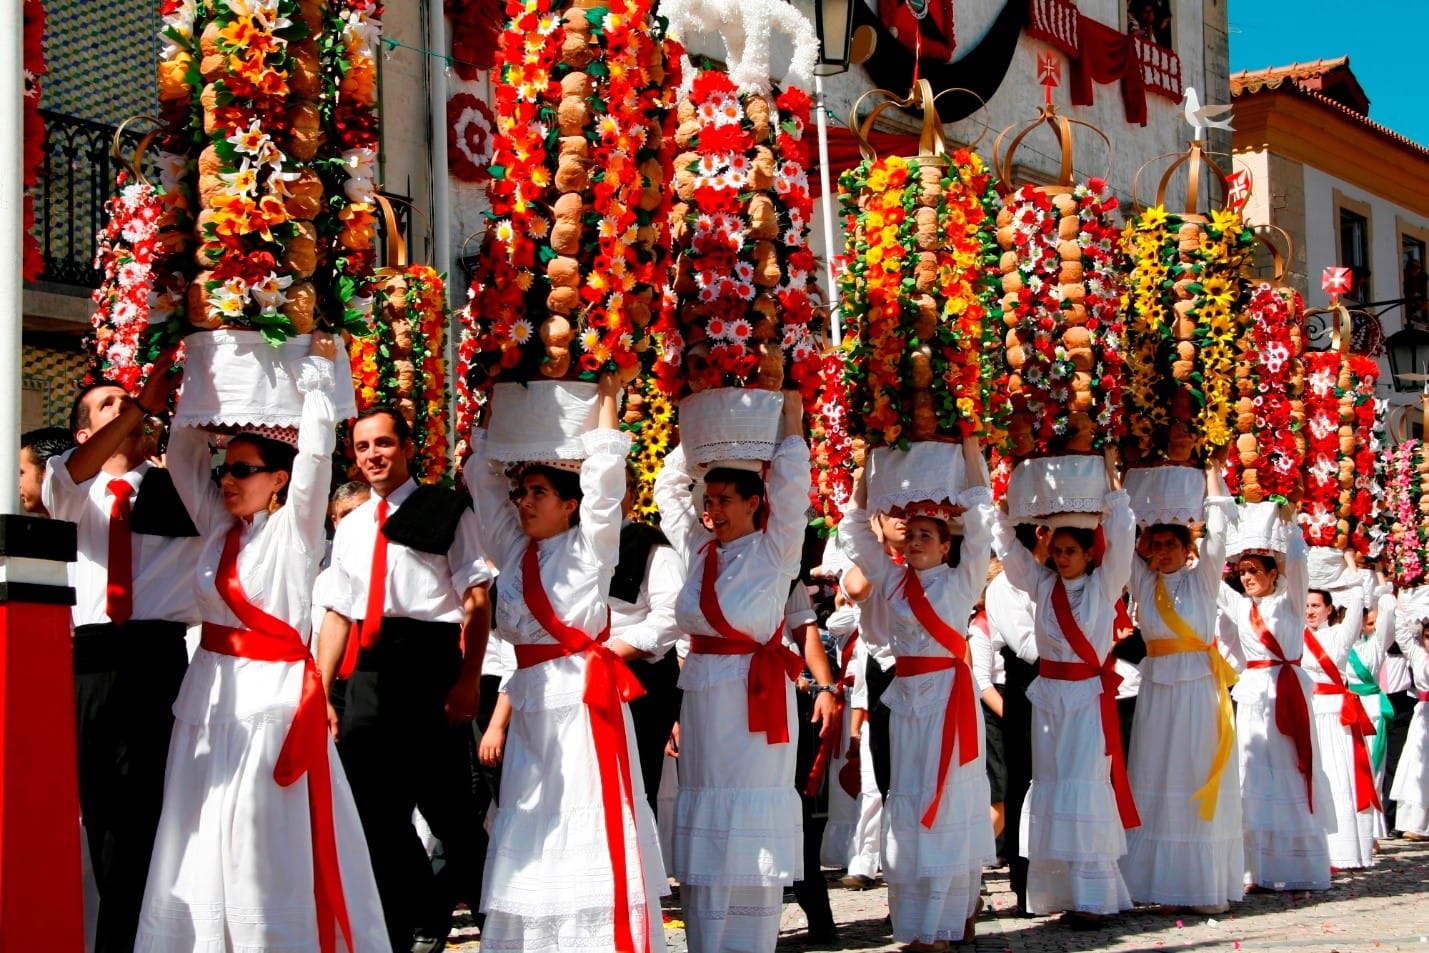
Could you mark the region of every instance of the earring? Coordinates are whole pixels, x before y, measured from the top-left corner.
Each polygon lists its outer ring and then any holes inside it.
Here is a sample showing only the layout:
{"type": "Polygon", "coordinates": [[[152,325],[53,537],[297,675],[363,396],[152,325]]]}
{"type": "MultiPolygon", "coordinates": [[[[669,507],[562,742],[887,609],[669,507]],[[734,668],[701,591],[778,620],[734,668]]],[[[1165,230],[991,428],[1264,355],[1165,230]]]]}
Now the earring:
{"type": "Polygon", "coordinates": [[[281,502],[276,491],[272,494],[268,508],[270,513],[276,512],[281,506],[281,502]]]}

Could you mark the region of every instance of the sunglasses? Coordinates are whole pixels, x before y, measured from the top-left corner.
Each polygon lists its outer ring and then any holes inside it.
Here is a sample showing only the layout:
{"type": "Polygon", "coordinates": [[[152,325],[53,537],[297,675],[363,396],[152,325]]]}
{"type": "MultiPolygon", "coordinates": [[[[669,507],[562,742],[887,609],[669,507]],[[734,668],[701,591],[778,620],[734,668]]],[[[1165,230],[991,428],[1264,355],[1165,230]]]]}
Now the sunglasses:
{"type": "Polygon", "coordinates": [[[277,467],[254,465],[241,462],[231,464],[225,463],[213,468],[213,477],[215,481],[221,480],[226,476],[230,475],[237,479],[242,480],[259,473],[268,473],[275,472],[277,467]]]}

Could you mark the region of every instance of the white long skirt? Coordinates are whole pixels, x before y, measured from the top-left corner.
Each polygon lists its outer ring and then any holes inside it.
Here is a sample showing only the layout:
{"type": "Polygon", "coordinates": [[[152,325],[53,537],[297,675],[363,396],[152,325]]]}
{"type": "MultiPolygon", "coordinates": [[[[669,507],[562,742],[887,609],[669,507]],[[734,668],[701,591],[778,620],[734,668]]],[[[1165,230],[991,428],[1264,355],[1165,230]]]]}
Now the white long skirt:
{"type": "Polygon", "coordinates": [[[1126,840],[1110,778],[1110,759],[1106,752],[1099,707],[1100,681],[1093,679],[1074,682],[1037,678],[1028,689],[1028,698],[1033,707],[1032,758],[1033,777],[1021,821],[1022,854],[1028,858],[1027,911],[1040,914],[1066,910],[1109,915],[1131,908],[1132,901],[1117,862],[1126,851],[1126,840]]]}
{"type": "Polygon", "coordinates": [[[1429,836],[1429,702],[1419,701],[1415,707],[1389,796],[1396,802],[1396,826],[1402,831],[1429,836]]]}
{"type": "MultiPolygon", "coordinates": [[[[532,952],[614,948],[614,879],[603,808],[601,782],[587,706],[579,702],[557,708],[513,710],[504,753],[499,808],[495,811],[484,877],[482,908],[488,914],[482,932],[482,950],[532,952]]],[[[633,729],[628,710],[623,706],[626,740],[631,757],[634,815],[623,809],[628,909],[620,913],[629,918],[633,937],[647,936],[651,952],[665,950],[659,897],[670,892],[660,854],[655,821],[645,796],[633,729]]]]}
{"type": "MultiPolygon", "coordinates": [[[[234,659],[198,650],[177,700],[165,779],[164,801],[147,882],[135,953],[312,953],[318,949],[307,775],[288,787],[277,785],[272,775],[296,708],[303,665],[234,659]],[[236,719],[214,718],[204,699],[238,697],[245,711],[254,703],[245,681],[272,686],[275,676],[284,688],[273,695],[288,699],[286,706],[265,708],[236,719]]],[[[355,953],[390,953],[390,946],[362,827],[335,746],[327,741],[339,867],[355,953]]]]}
{"type": "Polygon", "coordinates": [[[849,746],[846,742],[850,735],[852,707],[844,704],[841,711],[840,741],[827,767],[827,817],[820,849],[821,863],[827,867],[842,868],[849,867],[855,851],[855,833],[860,817],[861,799],[848,793],[839,782],[839,775],[847,762],[846,756],[849,746]]]}
{"type": "MultiPolygon", "coordinates": [[[[980,705],[978,709],[978,756],[966,765],[958,765],[964,739],[958,739],[932,829],[920,823],[935,794],[945,708],[941,706],[921,713],[892,709],[889,716],[891,773],[889,794],[885,807],[884,876],[888,886],[893,939],[899,943],[961,941],[967,921],[974,914],[980,890],[982,866],[994,862],[996,852],[989,811],[990,789],[986,774],[985,734],[980,705]]],[[[911,677],[938,678],[937,674],[911,677]]]]}
{"type": "MultiPolygon", "coordinates": [[[[1374,831],[1374,814],[1372,810],[1357,812],[1354,761],[1354,738],[1340,720],[1341,698],[1333,696],[1315,696],[1313,720],[1317,744],[1333,801],[1336,826],[1335,832],[1326,836],[1330,866],[1339,869],[1372,868],[1376,863],[1373,851],[1374,831]]],[[[1352,703],[1359,704],[1358,697],[1352,703]]]]}
{"type": "MultiPolygon", "coordinates": [[[[1304,776],[1299,772],[1293,741],[1278,730],[1274,718],[1274,678],[1261,670],[1247,670],[1234,690],[1237,706],[1237,743],[1241,782],[1247,883],[1274,890],[1322,890],[1330,887],[1327,832],[1336,828],[1333,800],[1312,727],[1314,811],[1308,809],[1304,776]]],[[[1300,680],[1309,703],[1306,677],[1300,680]]]]}
{"type": "Polygon", "coordinates": [[[1198,803],[1191,798],[1206,782],[1215,753],[1221,715],[1216,680],[1208,676],[1171,683],[1142,678],[1132,731],[1128,772],[1142,825],[1127,832],[1127,852],[1119,866],[1135,902],[1211,907],[1242,900],[1244,865],[1239,773],[1233,749],[1221,775],[1215,811],[1210,821],[1200,820],[1198,803]]]}
{"type": "MultiPolygon", "coordinates": [[[[768,745],[765,735],[748,731],[746,680],[740,677],[700,689],[685,689],[682,704],[679,790],[675,814],[675,872],[686,908],[687,939],[691,953],[723,953],[748,950],[763,953],[773,949],[778,933],[782,888],[803,877],[800,797],[794,786],[795,744],[768,745]]],[[[798,737],[792,683],[785,683],[789,738],[798,737]]]]}
{"type": "MultiPolygon", "coordinates": [[[[822,846],[822,860],[825,866],[846,867],[849,875],[877,878],[882,867],[882,840],[883,798],[877,786],[868,734],[864,733],[860,739],[860,793],[855,805],[857,813],[853,824],[848,827],[841,826],[832,836],[827,828],[822,846]]],[[[838,785],[837,776],[830,778],[831,788],[838,785]]]]}

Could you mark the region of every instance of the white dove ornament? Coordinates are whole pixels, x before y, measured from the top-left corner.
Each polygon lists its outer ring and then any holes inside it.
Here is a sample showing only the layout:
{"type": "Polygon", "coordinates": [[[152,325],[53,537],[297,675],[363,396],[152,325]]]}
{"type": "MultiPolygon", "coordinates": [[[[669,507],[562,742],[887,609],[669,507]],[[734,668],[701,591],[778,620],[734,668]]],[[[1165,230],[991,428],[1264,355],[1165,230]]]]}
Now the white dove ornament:
{"type": "Polygon", "coordinates": [[[1193,141],[1202,141],[1204,129],[1212,128],[1233,131],[1230,120],[1232,105],[1201,105],[1196,90],[1188,85],[1184,93],[1184,117],[1193,129],[1193,141]]]}

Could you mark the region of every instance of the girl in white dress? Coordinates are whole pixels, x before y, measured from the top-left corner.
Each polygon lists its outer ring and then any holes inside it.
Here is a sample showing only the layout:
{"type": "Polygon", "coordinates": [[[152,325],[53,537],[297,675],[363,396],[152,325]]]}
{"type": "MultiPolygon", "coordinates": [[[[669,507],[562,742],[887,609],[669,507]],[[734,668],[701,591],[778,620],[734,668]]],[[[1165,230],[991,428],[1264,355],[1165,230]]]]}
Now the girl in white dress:
{"type": "Polygon", "coordinates": [[[1192,549],[1189,527],[1165,524],[1149,526],[1141,535],[1140,558],[1133,563],[1130,591],[1138,607],[1139,624],[1148,653],[1142,662],[1139,700],[1132,730],[1128,771],[1142,825],[1127,832],[1127,851],[1120,868],[1135,901],[1196,908],[1195,912],[1217,914],[1243,898],[1244,865],[1239,776],[1234,755],[1234,720],[1228,691],[1236,676],[1221,656],[1215,639],[1218,598],[1232,503],[1216,471],[1208,471],[1204,534],[1198,552],[1192,549]],[[1196,566],[1187,566],[1190,552],[1196,552],[1196,566]]]}
{"type": "Polygon", "coordinates": [[[312,356],[302,362],[298,387],[305,395],[296,448],[250,433],[231,438],[217,485],[210,480],[208,435],[192,428],[175,429],[167,456],[176,488],[205,541],[197,566],[198,602],[204,620],[202,637],[174,706],[175,720],[165,781],[164,803],[135,948],[138,953],[224,953],[235,951],[391,953],[361,824],[327,725],[326,700],[308,645],[311,589],[324,548],[324,529],[335,429],[332,337],[314,334],[312,356]]]}
{"type": "Polygon", "coordinates": [[[618,553],[629,436],[616,430],[617,381],[607,374],[599,384],[597,428],[582,437],[587,456],[577,473],[544,465],[525,465],[514,495],[500,463],[487,459],[485,431],[475,432],[465,474],[481,521],[483,547],[499,565],[496,629],[514,646],[517,666],[503,692],[512,712],[505,739],[499,808],[495,811],[484,877],[482,949],[489,951],[554,951],[588,947],[628,953],[665,950],[659,897],[668,892],[653,815],[646,799],[627,702],[640,688],[622,659],[634,656],[629,646],[610,640],[606,596],[618,553]]]}
{"type": "Polygon", "coordinates": [[[1270,550],[1231,553],[1233,567],[1245,589],[1244,595],[1224,583],[1220,592],[1220,606],[1234,624],[1241,656],[1247,661],[1234,692],[1248,886],[1253,890],[1327,890],[1331,883],[1326,831],[1335,827],[1334,806],[1314,735],[1310,713],[1311,678],[1302,669],[1307,583],[1307,547],[1299,529],[1291,529],[1282,574],[1270,550]]]}
{"type": "Polygon", "coordinates": [[[691,643],[679,683],[684,692],[680,719],[679,780],[674,838],[675,876],[679,883],[691,953],[768,953],[776,944],[784,887],[803,877],[801,803],[795,786],[795,706],[792,686],[804,663],[782,645],[781,633],[790,584],[799,571],[810,482],[809,451],[802,437],[802,407],[797,392],[785,392],[781,441],[769,466],[767,483],[751,472],[715,467],[706,476],[706,508],[712,528],[703,527],[682,448],[667,457],[654,489],[663,531],[686,565],[686,582],[676,602],[676,621],[691,643]],[[767,501],[768,518],[763,530],[757,529],[756,516],[767,501]]]}
{"type": "Polygon", "coordinates": [[[1420,841],[1429,840],[1429,655],[1426,651],[1422,620],[1425,614],[1416,612],[1401,620],[1396,632],[1396,639],[1409,666],[1418,700],[1413,712],[1404,747],[1392,782],[1390,797],[1396,802],[1396,824],[1406,839],[1420,841]]]}
{"type": "Polygon", "coordinates": [[[865,510],[866,490],[861,475],[840,527],[840,540],[851,560],[891,606],[891,636],[897,676],[883,697],[890,710],[891,780],[885,811],[883,862],[894,940],[916,951],[942,951],[969,937],[979,898],[982,866],[995,860],[982,714],[971,669],[965,627],[986,580],[995,510],[976,438],[962,442],[969,487],[960,494],[965,530],[958,567],[946,565],[952,539],[944,517],[913,503],[907,509],[904,567],[892,562],[875,536],[865,510]]]}
{"type": "Polygon", "coordinates": [[[1393,643],[1395,626],[1395,600],[1392,593],[1380,593],[1375,573],[1370,570],[1362,570],[1366,578],[1364,589],[1368,599],[1362,635],[1352,646],[1344,673],[1348,689],[1357,696],[1374,729],[1373,737],[1368,740],[1375,789],[1381,804],[1371,809],[1370,831],[1372,839],[1381,839],[1387,836],[1383,802],[1388,793],[1384,775],[1387,750],[1387,731],[1394,712],[1391,700],[1378,683],[1378,675],[1387,657],[1389,645],[1393,643]]]}
{"type": "Polygon", "coordinates": [[[1312,706],[1316,742],[1329,784],[1335,811],[1336,829],[1327,839],[1331,868],[1338,869],[1373,867],[1374,811],[1380,807],[1375,789],[1369,747],[1373,740],[1373,724],[1356,695],[1349,690],[1344,674],[1354,643],[1358,642],[1363,622],[1363,587],[1357,584],[1343,593],[1345,617],[1337,624],[1328,623],[1336,605],[1327,590],[1308,589],[1306,609],[1307,627],[1305,655],[1302,664],[1314,683],[1312,706]]]}
{"type": "Polygon", "coordinates": [[[1029,860],[1026,910],[1032,913],[1067,911],[1070,926],[1087,926],[1133,905],[1117,861],[1126,849],[1125,829],[1138,823],[1121,763],[1120,727],[1116,712],[1113,646],[1116,604],[1128,582],[1134,557],[1134,520],[1126,492],[1120,489],[1112,450],[1107,454],[1108,491],[1102,524],[1106,551],[1099,566],[1091,566],[1092,531],[1060,527],[1051,533],[1049,548],[1053,569],[1039,563],[1017,539],[1012,523],[1001,516],[993,542],[1010,583],[1030,595],[1035,605],[1035,636],[1040,672],[1026,693],[1033,707],[1033,778],[1022,817],[1022,853],[1029,860]]]}

